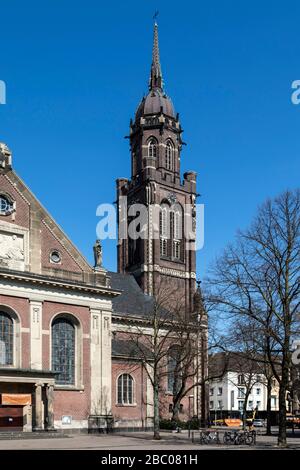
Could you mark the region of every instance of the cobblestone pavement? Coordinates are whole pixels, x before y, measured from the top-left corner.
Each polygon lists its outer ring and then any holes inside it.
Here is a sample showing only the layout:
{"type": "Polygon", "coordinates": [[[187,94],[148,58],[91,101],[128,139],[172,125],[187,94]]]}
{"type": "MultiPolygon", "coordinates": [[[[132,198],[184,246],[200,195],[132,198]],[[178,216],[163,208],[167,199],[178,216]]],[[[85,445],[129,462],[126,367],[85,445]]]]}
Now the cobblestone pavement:
{"type": "MultiPolygon", "coordinates": [[[[40,439],[0,440],[0,450],[21,450],[32,449],[41,450],[46,449],[51,450],[66,450],[70,449],[79,450],[169,450],[213,450],[224,449],[228,450],[247,449],[257,450],[262,449],[276,449],[277,440],[276,436],[269,437],[265,436],[258,436],[256,446],[214,445],[208,446],[190,442],[187,433],[176,434],[168,433],[161,433],[162,439],[158,442],[153,440],[151,433],[129,433],[125,435],[113,434],[115,435],[77,435],[69,437],[58,437],[54,439],[40,439]]],[[[295,449],[300,450],[300,436],[298,437],[292,437],[288,440],[290,449],[295,449]]]]}

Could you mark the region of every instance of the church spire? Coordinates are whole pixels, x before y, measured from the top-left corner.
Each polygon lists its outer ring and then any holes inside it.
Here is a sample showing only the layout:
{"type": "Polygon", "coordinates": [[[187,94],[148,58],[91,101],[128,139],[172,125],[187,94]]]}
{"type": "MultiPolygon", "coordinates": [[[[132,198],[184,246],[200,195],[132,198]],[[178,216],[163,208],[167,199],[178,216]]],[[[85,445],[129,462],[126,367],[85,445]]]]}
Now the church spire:
{"type": "Polygon", "coordinates": [[[149,87],[150,90],[158,89],[162,90],[163,88],[163,83],[161,67],[160,62],[159,52],[158,31],[158,26],[156,22],[154,24],[154,37],[153,44],[152,61],[150,78],[149,87]]]}

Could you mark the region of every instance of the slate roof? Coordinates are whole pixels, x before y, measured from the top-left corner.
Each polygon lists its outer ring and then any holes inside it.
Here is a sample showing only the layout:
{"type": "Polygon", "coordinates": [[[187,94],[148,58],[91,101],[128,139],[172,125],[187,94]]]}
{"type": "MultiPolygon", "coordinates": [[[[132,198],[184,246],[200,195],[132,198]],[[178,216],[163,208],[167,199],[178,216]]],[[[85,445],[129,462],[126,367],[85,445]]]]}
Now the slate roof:
{"type": "Polygon", "coordinates": [[[151,351],[147,347],[140,344],[139,347],[133,340],[126,340],[112,339],[112,356],[115,357],[133,358],[138,359],[144,358],[151,359],[151,351]]]}
{"type": "Polygon", "coordinates": [[[147,96],[143,98],[138,107],[136,113],[136,120],[139,120],[141,116],[152,114],[160,114],[161,110],[166,115],[175,118],[175,110],[172,101],[163,91],[157,89],[149,92],[147,96]]]}
{"type": "MultiPolygon", "coordinates": [[[[237,352],[231,351],[227,353],[223,352],[217,353],[209,357],[209,375],[213,376],[217,376],[230,371],[232,372],[253,373],[262,373],[263,363],[259,361],[255,362],[254,359],[249,358],[246,354],[244,354],[237,352]]],[[[259,355],[257,355],[257,359],[259,359],[259,355]]]]}
{"type": "Polygon", "coordinates": [[[129,274],[124,274],[112,272],[108,272],[108,276],[110,277],[112,290],[113,289],[119,290],[123,292],[118,296],[112,299],[113,308],[113,312],[121,316],[131,316],[146,317],[153,311],[154,301],[152,297],[145,294],[143,292],[133,276],[129,274]]]}

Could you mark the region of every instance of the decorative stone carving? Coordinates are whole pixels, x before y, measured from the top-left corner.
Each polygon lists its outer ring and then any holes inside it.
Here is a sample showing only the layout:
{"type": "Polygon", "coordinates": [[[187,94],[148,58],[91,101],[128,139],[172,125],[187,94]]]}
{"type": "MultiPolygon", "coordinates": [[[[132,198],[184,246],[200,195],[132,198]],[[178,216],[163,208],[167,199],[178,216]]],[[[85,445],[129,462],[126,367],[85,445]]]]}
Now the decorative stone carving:
{"type": "Polygon", "coordinates": [[[5,143],[1,143],[0,141],[0,167],[5,168],[6,164],[11,165],[11,156],[12,156],[11,152],[5,143]]]}
{"type": "Polygon", "coordinates": [[[177,198],[176,194],[172,193],[171,193],[169,194],[168,194],[167,198],[171,205],[175,204],[177,202],[177,198]]]}
{"type": "Polygon", "coordinates": [[[94,253],[94,257],[95,263],[94,265],[95,269],[103,267],[102,266],[102,248],[101,243],[99,239],[97,239],[93,248],[94,253]]]}
{"type": "Polygon", "coordinates": [[[25,258],[24,253],[24,238],[22,235],[1,231],[0,232],[0,260],[1,264],[9,267],[18,269],[24,265],[25,258]]]}

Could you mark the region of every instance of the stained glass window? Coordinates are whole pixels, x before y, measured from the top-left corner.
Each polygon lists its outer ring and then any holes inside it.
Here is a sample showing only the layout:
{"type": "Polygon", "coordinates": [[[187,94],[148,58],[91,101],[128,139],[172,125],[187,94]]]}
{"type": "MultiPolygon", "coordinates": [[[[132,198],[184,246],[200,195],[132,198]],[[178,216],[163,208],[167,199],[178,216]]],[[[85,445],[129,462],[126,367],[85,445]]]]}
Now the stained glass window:
{"type": "Polygon", "coordinates": [[[13,340],[14,328],[13,321],[9,315],[4,312],[0,312],[0,365],[13,365],[13,340]]]}
{"type": "Polygon", "coordinates": [[[59,373],[56,377],[56,383],[58,384],[75,385],[75,328],[71,321],[64,318],[59,318],[52,324],[52,370],[59,373]]]}
{"type": "Polygon", "coordinates": [[[11,213],[13,208],[12,204],[6,196],[2,195],[0,195],[0,213],[1,215],[5,215],[11,213]]]}

